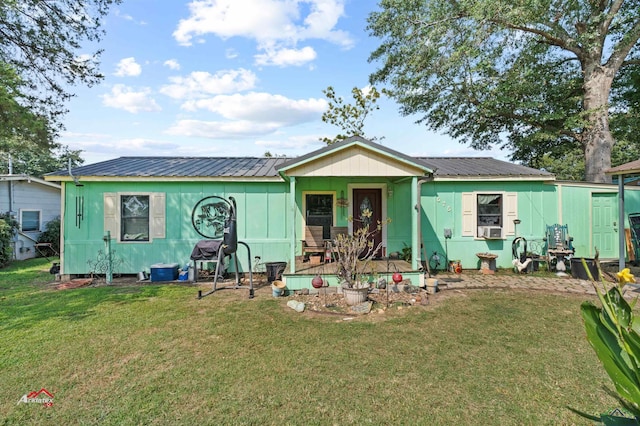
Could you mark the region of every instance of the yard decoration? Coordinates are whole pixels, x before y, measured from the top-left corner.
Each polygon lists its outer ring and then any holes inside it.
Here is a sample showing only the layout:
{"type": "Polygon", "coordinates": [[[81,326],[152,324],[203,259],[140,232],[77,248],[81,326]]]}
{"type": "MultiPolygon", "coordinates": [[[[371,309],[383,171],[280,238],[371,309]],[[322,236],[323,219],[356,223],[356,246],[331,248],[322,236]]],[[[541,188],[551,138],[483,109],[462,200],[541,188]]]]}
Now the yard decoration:
{"type": "Polygon", "coordinates": [[[312,280],[312,286],[317,289],[323,287],[324,283],[324,282],[321,276],[320,275],[316,275],[312,280]]]}
{"type": "MultiPolygon", "coordinates": [[[[383,226],[383,222],[378,222],[377,225],[364,226],[352,232],[352,234],[338,234],[332,243],[336,254],[336,261],[338,265],[337,274],[340,281],[343,293],[348,304],[356,304],[364,302],[367,298],[369,287],[367,268],[370,261],[374,258],[381,248],[382,244],[374,245],[374,236],[383,226]]],[[[388,223],[391,219],[387,219],[384,223],[388,223]]],[[[353,216],[348,219],[354,221],[353,216]]],[[[367,211],[363,212],[366,216],[367,211]]]]}
{"type": "MultiPolygon", "coordinates": [[[[607,291],[603,279],[599,284],[593,277],[583,260],[586,271],[593,284],[602,307],[597,307],[592,303],[587,301],[582,303],[581,312],[585,325],[588,340],[615,386],[620,397],[625,406],[635,417],[635,424],[640,424],[640,321],[634,316],[633,309],[637,299],[630,304],[623,298],[624,286],[628,283],[636,282],[634,277],[627,267],[617,274],[618,283],[607,291]]],[[[603,415],[602,420],[607,424],[605,417],[611,417],[603,415]]]]}
{"type": "Polygon", "coordinates": [[[207,196],[198,201],[193,208],[191,216],[192,224],[197,233],[207,239],[198,242],[192,251],[191,258],[194,263],[194,278],[196,282],[198,277],[197,260],[216,261],[216,266],[212,289],[204,294],[199,289],[197,298],[201,299],[216,292],[218,279],[220,277],[226,256],[232,256],[235,268],[235,289],[249,287],[249,299],[254,298],[253,275],[251,260],[251,253],[249,245],[242,241],[238,241],[237,230],[237,205],[234,197],[230,196],[226,199],[219,196],[207,196]],[[241,285],[237,252],[238,244],[244,246],[247,252],[249,275],[249,286],[241,285]]]}

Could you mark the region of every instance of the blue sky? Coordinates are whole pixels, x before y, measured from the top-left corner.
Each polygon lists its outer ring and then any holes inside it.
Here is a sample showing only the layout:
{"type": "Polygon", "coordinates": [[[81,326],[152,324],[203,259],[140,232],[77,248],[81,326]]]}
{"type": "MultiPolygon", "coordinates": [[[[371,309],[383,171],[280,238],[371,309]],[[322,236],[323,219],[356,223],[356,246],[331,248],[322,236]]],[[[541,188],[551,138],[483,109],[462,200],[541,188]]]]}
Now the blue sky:
{"type": "MultiPolygon", "coordinates": [[[[101,69],[106,79],[92,88],[72,87],[76,97],[68,104],[69,112],[65,119],[66,130],[58,141],[74,149],[82,149],[86,164],[123,156],[261,156],[267,151],[277,155],[296,156],[323,147],[319,137],[336,135],[339,129],[321,122],[321,116],[328,106],[322,90],[331,84],[338,95],[350,101],[352,87],[365,88],[376,65],[366,61],[378,42],[366,32],[366,17],[377,5],[373,2],[346,0],[204,0],[190,1],[124,0],[105,19],[106,35],[102,42],[101,69]]],[[[367,119],[365,133],[368,137],[385,137],[380,143],[410,155],[445,156],[495,156],[505,158],[506,152],[477,152],[445,136],[428,131],[425,126],[414,124],[415,117],[401,117],[397,103],[389,99],[380,99],[380,109],[367,119]]]]}

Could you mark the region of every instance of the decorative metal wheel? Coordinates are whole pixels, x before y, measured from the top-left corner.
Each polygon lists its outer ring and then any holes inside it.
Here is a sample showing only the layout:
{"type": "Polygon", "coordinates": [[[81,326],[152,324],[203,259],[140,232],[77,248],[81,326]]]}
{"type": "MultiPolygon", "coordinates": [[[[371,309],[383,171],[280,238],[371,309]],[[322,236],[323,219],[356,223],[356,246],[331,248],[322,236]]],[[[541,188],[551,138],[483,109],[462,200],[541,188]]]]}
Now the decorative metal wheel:
{"type": "Polygon", "coordinates": [[[221,239],[224,234],[225,223],[230,217],[232,208],[230,202],[223,198],[218,196],[208,196],[197,202],[193,209],[191,217],[194,229],[202,236],[209,239],[221,239]]]}

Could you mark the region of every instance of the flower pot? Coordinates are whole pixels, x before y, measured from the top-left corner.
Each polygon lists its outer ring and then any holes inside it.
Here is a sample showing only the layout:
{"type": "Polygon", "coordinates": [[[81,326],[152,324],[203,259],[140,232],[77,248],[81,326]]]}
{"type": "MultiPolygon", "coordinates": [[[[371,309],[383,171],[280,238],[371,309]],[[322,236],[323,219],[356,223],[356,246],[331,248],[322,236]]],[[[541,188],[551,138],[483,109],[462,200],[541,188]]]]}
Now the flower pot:
{"type": "Polygon", "coordinates": [[[363,288],[342,288],[342,292],[345,298],[346,303],[351,306],[363,303],[367,300],[369,288],[365,287],[363,288]]]}
{"type": "Polygon", "coordinates": [[[272,283],[271,288],[272,286],[272,293],[273,297],[279,297],[283,295],[284,294],[285,286],[284,282],[277,280],[272,283]]]}

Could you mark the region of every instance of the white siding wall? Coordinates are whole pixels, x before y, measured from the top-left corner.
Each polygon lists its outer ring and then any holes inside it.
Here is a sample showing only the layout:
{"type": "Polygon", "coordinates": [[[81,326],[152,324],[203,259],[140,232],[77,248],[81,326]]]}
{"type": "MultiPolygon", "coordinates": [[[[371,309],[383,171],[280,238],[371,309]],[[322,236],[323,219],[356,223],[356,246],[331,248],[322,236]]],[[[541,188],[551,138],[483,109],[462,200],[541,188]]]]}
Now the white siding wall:
{"type": "MultiPolygon", "coordinates": [[[[33,181],[30,182],[26,181],[6,181],[0,182],[0,212],[4,213],[9,210],[9,185],[13,183],[13,211],[17,214],[16,219],[20,220],[20,209],[41,210],[41,231],[45,229],[45,225],[51,220],[61,215],[61,207],[60,190],[56,188],[33,181]]],[[[17,260],[22,260],[34,257],[37,253],[32,240],[19,234],[15,248],[15,256],[17,260]]],[[[26,232],[24,233],[36,241],[39,236],[40,232],[26,232]]]]}

